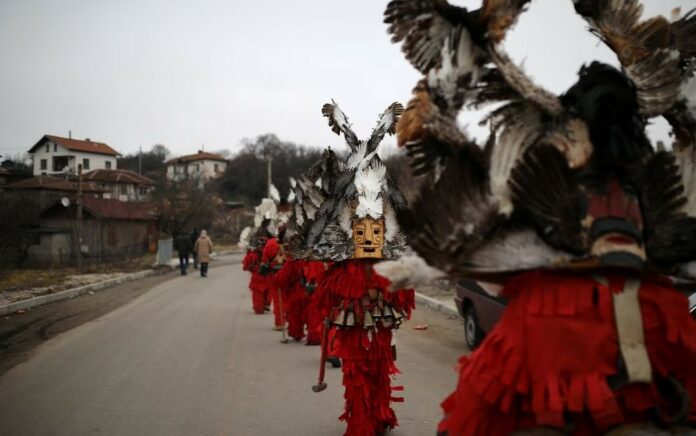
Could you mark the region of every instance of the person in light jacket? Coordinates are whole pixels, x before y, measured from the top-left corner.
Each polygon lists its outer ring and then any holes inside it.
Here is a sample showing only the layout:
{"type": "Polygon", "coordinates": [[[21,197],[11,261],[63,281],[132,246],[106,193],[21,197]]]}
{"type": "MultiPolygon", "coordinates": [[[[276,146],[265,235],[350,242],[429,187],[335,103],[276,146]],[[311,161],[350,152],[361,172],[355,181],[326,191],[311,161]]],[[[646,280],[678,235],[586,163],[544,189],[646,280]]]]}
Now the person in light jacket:
{"type": "Polygon", "coordinates": [[[211,240],[208,236],[206,230],[201,230],[200,236],[198,238],[195,243],[194,250],[197,256],[198,261],[200,265],[200,273],[201,277],[207,277],[208,267],[213,249],[213,245],[211,240]]]}

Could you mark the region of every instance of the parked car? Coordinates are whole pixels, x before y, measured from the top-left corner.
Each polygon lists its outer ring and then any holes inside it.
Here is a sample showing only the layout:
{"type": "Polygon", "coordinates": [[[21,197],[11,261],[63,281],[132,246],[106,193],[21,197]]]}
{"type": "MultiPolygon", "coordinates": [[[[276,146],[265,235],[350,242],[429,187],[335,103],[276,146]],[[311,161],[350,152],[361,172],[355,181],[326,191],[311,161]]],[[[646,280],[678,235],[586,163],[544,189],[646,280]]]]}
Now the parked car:
{"type": "Polygon", "coordinates": [[[464,319],[465,341],[469,349],[473,351],[483,340],[485,336],[493,327],[498,321],[506,305],[505,299],[495,296],[501,288],[497,285],[471,280],[461,280],[456,286],[455,303],[460,314],[464,319]]]}

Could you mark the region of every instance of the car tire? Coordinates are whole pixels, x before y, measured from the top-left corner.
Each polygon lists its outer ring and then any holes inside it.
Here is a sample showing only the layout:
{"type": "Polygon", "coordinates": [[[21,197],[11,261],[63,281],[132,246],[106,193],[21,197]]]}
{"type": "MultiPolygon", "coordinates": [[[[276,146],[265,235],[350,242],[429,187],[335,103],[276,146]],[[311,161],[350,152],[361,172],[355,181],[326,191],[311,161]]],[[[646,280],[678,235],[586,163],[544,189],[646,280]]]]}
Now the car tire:
{"type": "Polygon", "coordinates": [[[470,305],[465,309],[464,316],[464,329],[466,345],[472,351],[479,346],[483,339],[484,333],[480,327],[477,314],[475,308],[470,305]]]}

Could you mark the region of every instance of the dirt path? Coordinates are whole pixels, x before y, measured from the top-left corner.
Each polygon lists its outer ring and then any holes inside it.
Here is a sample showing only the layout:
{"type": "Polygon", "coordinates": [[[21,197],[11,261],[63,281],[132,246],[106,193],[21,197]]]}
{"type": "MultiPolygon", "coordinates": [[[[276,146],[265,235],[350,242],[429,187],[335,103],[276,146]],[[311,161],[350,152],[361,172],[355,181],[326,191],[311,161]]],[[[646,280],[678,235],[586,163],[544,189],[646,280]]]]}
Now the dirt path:
{"type": "MultiPolygon", "coordinates": [[[[177,278],[180,274],[176,270],[158,275],[117,285],[95,293],[33,308],[23,313],[4,316],[0,318],[0,376],[16,365],[28,359],[35,347],[50,338],[112,311],[145,293],[158,284],[177,278]]],[[[240,256],[225,256],[211,264],[211,268],[240,263],[240,256]]]]}

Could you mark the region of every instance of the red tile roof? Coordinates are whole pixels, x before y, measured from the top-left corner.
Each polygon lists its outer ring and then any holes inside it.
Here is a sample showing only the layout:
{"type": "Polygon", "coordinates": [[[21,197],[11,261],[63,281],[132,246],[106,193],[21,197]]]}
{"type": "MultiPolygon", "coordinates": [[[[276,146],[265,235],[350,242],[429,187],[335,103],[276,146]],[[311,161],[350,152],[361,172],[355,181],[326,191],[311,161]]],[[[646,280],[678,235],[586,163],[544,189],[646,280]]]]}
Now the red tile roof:
{"type": "Polygon", "coordinates": [[[142,220],[157,220],[157,206],[153,203],[131,202],[125,202],[114,199],[107,199],[91,197],[83,197],[83,207],[88,210],[92,214],[102,218],[113,219],[142,220]]]}
{"type": "Polygon", "coordinates": [[[155,185],[155,181],[129,170],[119,169],[114,170],[102,169],[96,169],[83,174],[83,180],[90,181],[112,183],[132,184],[151,187],[155,185]]]}
{"type": "MultiPolygon", "coordinates": [[[[69,191],[77,191],[77,182],[56,177],[40,175],[7,185],[6,188],[11,189],[29,189],[46,190],[69,191]]],[[[82,188],[83,192],[105,192],[105,190],[98,187],[94,182],[84,182],[82,188]]]]}
{"type": "Polygon", "coordinates": [[[42,146],[47,141],[52,141],[72,151],[76,151],[106,155],[117,156],[118,152],[106,144],[89,140],[79,140],[70,138],[66,138],[50,135],[44,135],[29,151],[29,153],[33,153],[38,148],[42,146]]]}
{"type": "Polygon", "coordinates": [[[169,165],[180,163],[185,163],[203,160],[209,160],[227,162],[227,160],[221,156],[217,154],[201,151],[197,152],[199,153],[188,155],[182,156],[175,158],[171,159],[165,163],[169,165]]]}

